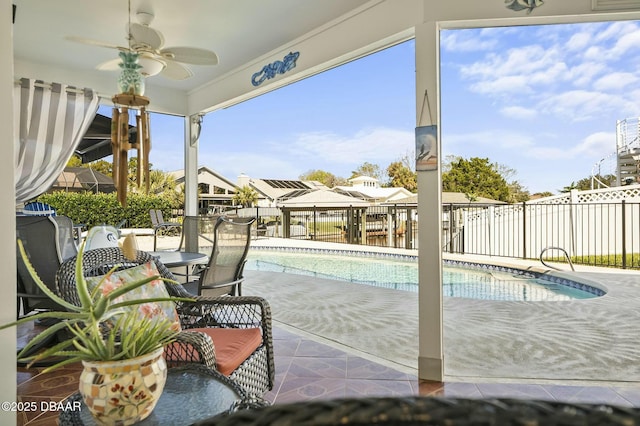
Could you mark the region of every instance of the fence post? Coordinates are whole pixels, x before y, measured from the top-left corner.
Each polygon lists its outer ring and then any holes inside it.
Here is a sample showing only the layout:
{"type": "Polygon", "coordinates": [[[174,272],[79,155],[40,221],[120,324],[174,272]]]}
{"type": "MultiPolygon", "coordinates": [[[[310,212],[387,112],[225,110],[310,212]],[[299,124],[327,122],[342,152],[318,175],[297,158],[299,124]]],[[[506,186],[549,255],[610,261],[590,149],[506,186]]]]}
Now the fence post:
{"type": "Polygon", "coordinates": [[[525,259],[527,258],[527,250],[526,245],[527,241],[526,234],[527,236],[526,227],[527,224],[526,219],[526,210],[527,204],[523,200],[522,205],[523,213],[522,218],[523,216],[522,223],[522,254],[523,252],[522,258],[525,259]]]}
{"type": "Polygon", "coordinates": [[[622,212],[621,216],[622,224],[621,222],[622,232],[622,268],[625,269],[627,268],[626,261],[626,200],[623,199],[621,202],[622,206],[622,212]]]}
{"type": "Polygon", "coordinates": [[[312,239],[316,240],[316,237],[315,237],[318,232],[317,225],[317,208],[314,204],[313,209],[313,237],[312,239]]]}
{"type": "Polygon", "coordinates": [[[456,230],[455,225],[456,221],[454,217],[453,209],[453,205],[451,202],[448,206],[449,229],[448,231],[449,245],[449,252],[454,254],[454,239],[456,235],[456,230]]]}

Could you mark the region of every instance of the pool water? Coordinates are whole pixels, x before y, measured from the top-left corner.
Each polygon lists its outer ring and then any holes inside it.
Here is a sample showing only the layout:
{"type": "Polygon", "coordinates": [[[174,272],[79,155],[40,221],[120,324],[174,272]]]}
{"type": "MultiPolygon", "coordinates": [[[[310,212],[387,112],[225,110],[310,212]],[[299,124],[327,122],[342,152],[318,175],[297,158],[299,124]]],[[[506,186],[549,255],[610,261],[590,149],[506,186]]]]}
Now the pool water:
{"type": "MultiPolygon", "coordinates": [[[[295,252],[251,250],[248,255],[245,270],[280,272],[304,275],[407,291],[418,292],[418,265],[416,260],[391,259],[372,257],[295,252]]],[[[443,292],[445,297],[457,297],[490,300],[513,301],[555,301],[590,298],[597,296],[592,293],[543,279],[525,276],[516,272],[501,272],[469,267],[456,267],[445,265],[443,269],[443,292]]]]}

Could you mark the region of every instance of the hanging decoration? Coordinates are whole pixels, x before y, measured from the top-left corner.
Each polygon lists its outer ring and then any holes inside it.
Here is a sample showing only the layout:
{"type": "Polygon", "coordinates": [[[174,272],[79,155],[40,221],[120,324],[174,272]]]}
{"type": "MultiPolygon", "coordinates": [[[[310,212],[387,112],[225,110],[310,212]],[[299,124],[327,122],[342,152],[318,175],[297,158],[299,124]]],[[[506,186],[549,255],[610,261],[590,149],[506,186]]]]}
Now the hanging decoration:
{"type": "Polygon", "coordinates": [[[131,5],[129,0],[129,19],[128,30],[129,50],[120,52],[121,63],[119,64],[121,71],[117,81],[119,93],[112,98],[114,105],[112,117],[111,136],[111,142],[113,158],[112,172],[118,200],[122,206],[126,208],[129,166],[128,161],[128,152],[133,149],[137,149],[137,164],[136,183],[139,188],[144,187],[145,194],[149,192],[149,154],[151,147],[149,125],[149,115],[145,108],[149,103],[149,99],[143,96],[145,88],[145,81],[141,71],[142,66],[138,62],[139,54],[131,49],[131,5]],[[131,141],[129,127],[130,113],[135,113],[136,125],[135,139],[131,141]]]}
{"type": "Polygon", "coordinates": [[[506,7],[512,10],[517,12],[523,10],[527,10],[527,14],[529,14],[537,7],[543,5],[544,1],[542,0],[505,0],[506,7]]]}
{"type": "Polygon", "coordinates": [[[111,140],[113,159],[113,177],[118,200],[122,206],[126,207],[129,168],[128,159],[128,152],[133,149],[137,149],[137,164],[136,183],[139,188],[143,187],[146,194],[149,190],[149,153],[151,148],[149,124],[149,115],[145,108],[149,103],[149,99],[143,96],[129,93],[121,93],[113,97],[114,106],[113,110],[111,140]],[[135,114],[137,131],[133,143],[130,139],[129,122],[131,113],[135,114]]]}

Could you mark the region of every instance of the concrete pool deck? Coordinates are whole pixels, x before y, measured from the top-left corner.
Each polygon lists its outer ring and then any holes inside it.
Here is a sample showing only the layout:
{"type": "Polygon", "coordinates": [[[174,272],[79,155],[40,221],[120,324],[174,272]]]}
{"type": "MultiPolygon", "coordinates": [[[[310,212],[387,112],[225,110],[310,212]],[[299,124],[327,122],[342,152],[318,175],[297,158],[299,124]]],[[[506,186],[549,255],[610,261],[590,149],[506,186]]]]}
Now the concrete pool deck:
{"type": "MultiPolygon", "coordinates": [[[[591,299],[556,302],[501,302],[454,298],[444,298],[444,327],[445,373],[446,381],[501,381],[514,380],[520,382],[608,382],[627,383],[640,382],[640,353],[637,335],[640,322],[640,272],[584,267],[577,265],[575,273],[559,273],[595,282],[608,293],[604,296],[591,299]]],[[[247,271],[242,293],[264,296],[271,303],[275,324],[359,354],[406,372],[416,373],[418,353],[418,294],[282,273],[247,271]]],[[[390,251],[384,248],[281,239],[259,239],[252,241],[252,247],[295,247],[324,248],[333,247],[344,250],[390,251]]],[[[497,261],[525,269],[540,271],[548,270],[538,262],[464,255],[454,256],[471,262],[488,263],[497,261]]],[[[392,250],[403,254],[416,254],[416,251],[392,250]]]]}

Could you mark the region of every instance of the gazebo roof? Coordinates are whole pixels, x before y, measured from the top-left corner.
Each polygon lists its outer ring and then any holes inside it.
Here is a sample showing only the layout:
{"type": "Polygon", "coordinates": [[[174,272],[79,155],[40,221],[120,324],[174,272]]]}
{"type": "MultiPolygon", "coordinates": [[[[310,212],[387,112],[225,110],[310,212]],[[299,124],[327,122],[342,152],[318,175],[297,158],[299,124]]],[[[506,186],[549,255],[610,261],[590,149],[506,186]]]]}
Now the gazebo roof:
{"type": "Polygon", "coordinates": [[[331,190],[317,190],[305,194],[279,203],[279,206],[283,208],[309,208],[313,207],[324,208],[329,208],[333,207],[337,208],[358,207],[366,207],[371,205],[371,203],[360,199],[337,193],[331,190]]]}

